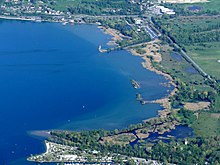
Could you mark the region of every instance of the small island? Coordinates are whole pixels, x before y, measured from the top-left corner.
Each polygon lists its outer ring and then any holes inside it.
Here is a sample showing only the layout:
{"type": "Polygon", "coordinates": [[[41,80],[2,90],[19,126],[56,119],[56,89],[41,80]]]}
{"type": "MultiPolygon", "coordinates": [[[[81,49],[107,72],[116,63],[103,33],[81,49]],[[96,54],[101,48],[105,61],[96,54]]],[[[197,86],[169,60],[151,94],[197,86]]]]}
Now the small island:
{"type": "Polygon", "coordinates": [[[132,79],[131,82],[132,86],[136,89],[140,89],[140,83],[139,83],[136,81],[132,79]]]}

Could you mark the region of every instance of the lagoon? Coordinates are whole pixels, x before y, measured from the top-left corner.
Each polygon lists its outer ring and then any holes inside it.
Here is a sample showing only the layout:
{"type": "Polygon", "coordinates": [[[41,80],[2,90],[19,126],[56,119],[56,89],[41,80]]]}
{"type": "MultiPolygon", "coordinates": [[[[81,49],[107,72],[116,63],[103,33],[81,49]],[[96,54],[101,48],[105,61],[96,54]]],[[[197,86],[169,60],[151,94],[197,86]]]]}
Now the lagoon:
{"type": "Polygon", "coordinates": [[[39,23],[1,20],[0,25],[0,34],[1,36],[0,45],[0,128],[2,133],[0,137],[0,164],[18,165],[33,164],[25,160],[31,154],[37,154],[43,152],[45,149],[42,138],[30,134],[31,131],[38,130],[60,129],[75,130],[102,129],[111,129],[122,128],[130,124],[140,122],[144,119],[156,116],[161,107],[156,104],[148,104],[143,106],[135,100],[136,93],[140,92],[146,100],[150,100],[157,99],[166,95],[170,89],[160,84],[166,82],[165,78],[143,68],[141,64],[142,60],[125,51],[118,51],[105,54],[99,53],[98,48],[99,44],[105,46],[112,36],[104,34],[100,29],[93,25],[70,25],[64,26],[57,23],[39,23]],[[141,85],[141,89],[134,89],[131,84],[131,79],[137,80],[141,85]]]}

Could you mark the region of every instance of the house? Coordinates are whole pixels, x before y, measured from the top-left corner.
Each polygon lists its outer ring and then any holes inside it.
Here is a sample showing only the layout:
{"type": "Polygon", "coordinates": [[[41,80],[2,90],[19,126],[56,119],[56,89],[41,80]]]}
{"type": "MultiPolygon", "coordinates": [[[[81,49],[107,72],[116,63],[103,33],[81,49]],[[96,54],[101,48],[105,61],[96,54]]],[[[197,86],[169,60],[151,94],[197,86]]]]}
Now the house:
{"type": "Polygon", "coordinates": [[[135,24],[140,25],[142,22],[142,20],[138,18],[135,19],[135,24]]]}
{"type": "Polygon", "coordinates": [[[161,14],[166,14],[171,15],[175,14],[174,10],[167,8],[163,6],[156,6],[157,9],[159,9],[161,14]]]}

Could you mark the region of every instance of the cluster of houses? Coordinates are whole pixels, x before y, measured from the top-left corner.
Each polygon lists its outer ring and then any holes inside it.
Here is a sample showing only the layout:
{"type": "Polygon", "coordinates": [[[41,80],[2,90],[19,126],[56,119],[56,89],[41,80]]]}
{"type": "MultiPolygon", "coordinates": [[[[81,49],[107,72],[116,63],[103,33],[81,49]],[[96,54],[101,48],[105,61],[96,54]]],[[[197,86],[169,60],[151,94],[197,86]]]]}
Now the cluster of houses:
{"type": "Polygon", "coordinates": [[[38,3],[37,5],[30,2],[24,2],[16,0],[6,0],[0,7],[1,11],[0,9],[1,14],[8,15],[13,15],[18,16],[23,14],[34,15],[42,14],[47,15],[55,15],[57,16],[65,14],[61,11],[57,11],[51,8],[46,4],[42,1],[38,1],[37,3],[38,3]]]}
{"type": "MultiPolygon", "coordinates": [[[[49,16],[54,18],[54,21],[65,22],[70,22],[68,21],[64,20],[68,18],[68,20],[71,19],[71,13],[67,12],[66,14],[62,11],[52,9],[48,4],[43,2],[44,1],[36,1],[37,4],[33,4],[30,0],[26,1],[14,0],[5,0],[0,7],[0,13],[1,15],[10,16],[21,16],[25,15],[32,16],[49,16]]],[[[143,11],[149,12],[153,14],[169,14],[167,15],[175,14],[175,11],[166,7],[157,5],[159,1],[139,0],[130,0],[131,3],[136,3],[140,5],[140,9],[143,11]]],[[[117,12],[115,8],[115,11],[111,11],[113,12],[117,12]]],[[[80,24],[81,19],[80,21],[78,21],[80,24]]],[[[117,10],[121,10],[119,9],[117,9],[117,10]]]]}
{"type": "Polygon", "coordinates": [[[172,9],[167,8],[163,6],[153,6],[154,9],[156,13],[161,14],[166,14],[171,15],[175,14],[175,11],[172,9]]]}
{"type": "MultiPolygon", "coordinates": [[[[77,151],[77,147],[73,147],[69,146],[46,141],[46,147],[47,149],[45,153],[38,155],[29,157],[28,160],[34,162],[42,162],[40,163],[47,162],[66,162],[63,164],[67,165],[76,164],[85,164],[89,162],[94,162],[94,164],[113,164],[115,156],[119,156],[119,154],[113,154],[112,156],[109,152],[107,156],[98,156],[100,152],[95,150],[91,150],[77,151]],[[90,159],[87,157],[91,157],[91,158],[90,159]],[[93,158],[91,156],[93,155],[93,158]]],[[[147,160],[142,158],[130,157],[125,156],[121,155],[122,161],[125,162],[129,160],[129,159],[133,159],[134,160],[136,164],[145,164],[162,165],[162,163],[152,160],[147,160]]]]}
{"type": "Polygon", "coordinates": [[[64,25],[68,23],[83,23],[85,22],[81,19],[83,18],[74,18],[74,16],[72,16],[70,12],[64,12],[57,10],[55,10],[50,7],[45,3],[43,1],[39,1],[35,2],[38,4],[33,4],[33,3],[29,1],[31,0],[24,2],[17,0],[5,0],[0,7],[0,12],[1,18],[5,18],[8,17],[9,19],[12,18],[24,20],[30,20],[39,22],[42,21],[58,22],[62,22],[64,25]],[[43,19],[42,20],[42,15],[45,18],[43,19]]]}
{"type": "Polygon", "coordinates": [[[149,12],[149,11],[154,14],[166,14],[171,15],[175,14],[175,11],[172,9],[170,9],[166,7],[159,5],[160,4],[164,2],[165,1],[158,0],[160,1],[154,0],[130,0],[130,2],[135,4],[139,4],[140,8],[141,11],[145,11],[149,12]]]}
{"type": "Polygon", "coordinates": [[[113,157],[111,156],[106,156],[100,157],[97,155],[101,152],[94,150],[89,150],[81,151],[77,150],[77,147],[73,147],[69,146],[46,141],[46,146],[47,150],[45,153],[38,155],[29,157],[28,159],[29,161],[40,162],[69,162],[70,165],[72,163],[70,162],[79,163],[84,163],[90,161],[99,162],[103,162],[103,164],[105,164],[112,163],[113,159],[113,157]],[[89,157],[92,157],[93,155],[93,159],[89,160],[88,156],[89,157]]]}

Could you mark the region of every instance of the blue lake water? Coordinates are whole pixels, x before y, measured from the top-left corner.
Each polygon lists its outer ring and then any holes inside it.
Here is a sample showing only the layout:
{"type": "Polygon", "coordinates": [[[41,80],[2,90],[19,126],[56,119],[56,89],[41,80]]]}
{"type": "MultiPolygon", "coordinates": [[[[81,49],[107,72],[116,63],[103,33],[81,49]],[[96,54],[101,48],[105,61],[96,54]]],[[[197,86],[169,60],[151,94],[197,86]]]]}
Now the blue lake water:
{"type": "Polygon", "coordinates": [[[170,55],[172,59],[178,62],[179,62],[183,60],[183,58],[179,53],[175,52],[171,52],[170,55]]]}
{"type": "MultiPolygon", "coordinates": [[[[194,135],[193,129],[189,127],[186,125],[178,125],[174,128],[176,129],[173,129],[168,132],[162,133],[164,134],[160,134],[153,132],[155,133],[150,133],[148,137],[141,140],[142,142],[144,139],[144,143],[156,143],[160,141],[160,140],[164,142],[170,142],[172,140],[176,140],[183,139],[189,137],[193,137],[194,135]]],[[[139,140],[141,139],[137,139],[129,144],[132,146],[133,146],[141,141],[139,140]]]]}
{"type": "Polygon", "coordinates": [[[169,132],[165,132],[165,133],[161,135],[157,133],[151,133],[149,137],[145,140],[148,142],[158,142],[160,140],[164,142],[168,142],[172,139],[169,139],[170,138],[177,140],[178,139],[183,139],[187,137],[193,137],[194,133],[192,128],[191,128],[186,125],[177,125],[174,129],[169,132]],[[168,139],[166,139],[167,137],[168,139]]]}
{"type": "Polygon", "coordinates": [[[0,22],[0,89],[0,129],[2,133],[0,137],[0,164],[18,165],[33,164],[25,160],[31,154],[37,154],[46,150],[42,139],[30,135],[29,132],[35,130],[60,129],[76,130],[101,128],[108,129],[122,128],[132,123],[136,123],[140,122],[144,119],[155,116],[161,107],[156,104],[148,104],[143,106],[135,100],[135,94],[139,92],[148,100],[159,98],[166,95],[168,88],[159,85],[166,81],[163,77],[147,70],[142,67],[140,58],[136,57],[125,51],[112,52],[107,54],[102,54],[98,52],[98,45],[106,45],[111,36],[105,35],[96,26],[86,25],[63,26],[56,23],[40,23],[9,21],[3,21],[0,22]],[[133,88],[129,80],[134,79],[141,83],[141,89],[137,90],[133,88]]]}
{"type": "Polygon", "coordinates": [[[186,71],[187,72],[193,74],[198,74],[198,71],[193,67],[191,66],[185,69],[186,71]]]}
{"type": "Polygon", "coordinates": [[[189,6],[188,9],[188,10],[193,11],[198,11],[202,10],[202,6],[198,6],[194,5],[193,6],[189,6]]]}

